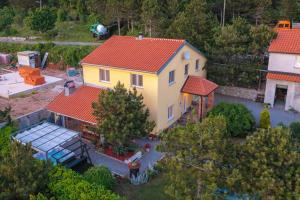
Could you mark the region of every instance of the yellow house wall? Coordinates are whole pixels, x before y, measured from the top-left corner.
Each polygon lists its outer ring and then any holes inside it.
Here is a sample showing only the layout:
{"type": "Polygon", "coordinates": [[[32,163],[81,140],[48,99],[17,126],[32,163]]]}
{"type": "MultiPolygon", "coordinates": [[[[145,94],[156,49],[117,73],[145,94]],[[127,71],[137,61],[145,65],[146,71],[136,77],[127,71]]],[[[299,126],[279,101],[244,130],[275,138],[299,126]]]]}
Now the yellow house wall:
{"type": "MultiPolygon", "coordinates": [[[[138,74],[143,75],[143,88],[137,88],[138,93],[143,95],[144,99],[144,104],[149,108],[150,112],[150,119],[157,122],[157,118],[158,98],[158,78],[156,74],[145,73],[141,72],[123,70],[119,69],[110,68],[103,66],[97,66],[83,65],[83,76],[85,84],[92,86],[100,87],[105,88],[113,88],[119,81],[128,89],[134,89],[131,85],[131,74],[138,74]],[[99,69],[106,69],[110,70],[110,83],[105,82],[101,82],[99,78],[99,69]]],[[[155,128],[154,132],[157,132],[155,128]]]]}
{"type": "Polygon", "coordinates": [[[186,45],[185,45],[172,60],[158,76],[158,107],[157,111],[158,111],[157,131],[159,132],[167,128],[177,120],[179,119],[183,112],[183,99],[185,95],[187,99],[186,104],[187,108],[191,105],[192,99],[192,95],[188,94],[182,94],[181,89],[184,84],[186,80],[187,76],[184,75],[184,68],[186,64],[189,64],[189,71],[188,75],[195,75],[199,76],[206,77],[206,71],[204,68],[206,61],[207,61],[205,57],[186,45]],[[175,83],[169,86],[169,72],[175,69],[175,83]],[[173,105],[174,118],[172,120],[168,120],[168,107],[173,105]],[[190,59],[186,61],[183,57],[185,51],[190,51],[190,59]],[[195,70],[196,60],[199,59],[199,70],[197,71],[195,70]]]}
{"type": "Polygon", "coordinates": [[[143,95],[145,105],[150,109],[150,119],[156,121],[156,126],[153,132],[158,133],[167,128],[177,120],[179,119],[183,112],[183,99],[186,95],[186,107],[190,107],[192,100],[192,95],[188,94],[182,94],[181,89],[187,77],[184,74],[184,68],[185,64],[189,64],[189,75],[196,75],[206,77],[206,70],[203,68],[206,62],[206,58],[188,46],[186,44],[159,74],[155,74],[118,69],[105,66],[101,66],[83,65],[83,76],[85,84],[92,86],[107,88],[113,88],[119,80],[127,88],[132,88],[130,74],[139,74],[143,75],[143,88],[137,88],[137,91],[143,95]],[[110,70],[110,82],[108,83],[99,81],[99,69],[101,68],[110,70]],[[175,69],[175,83],[169,86],[169,72],[175,69]],[[168,106],[173,105],[174,118],[172,120],[168,120],[168,106]],[[185,51],[190,51],[190,60],[183,60],[183,55],[185,51]],[[199,59],[199,70],[195,71],[196,59],[199,59]]]}

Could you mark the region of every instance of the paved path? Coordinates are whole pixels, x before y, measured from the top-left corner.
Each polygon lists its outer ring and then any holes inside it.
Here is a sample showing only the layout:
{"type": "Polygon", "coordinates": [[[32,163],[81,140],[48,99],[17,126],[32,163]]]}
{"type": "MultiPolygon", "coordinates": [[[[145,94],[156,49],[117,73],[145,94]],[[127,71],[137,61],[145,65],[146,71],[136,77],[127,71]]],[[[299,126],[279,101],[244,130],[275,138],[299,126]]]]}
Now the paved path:
{"type": "MultiPolygon", "coordinates": [[[[221,94],[216,94],[216,104],[221,103],[219,102],[239,103],[243,104],[250,110],[251,110],[258,124],[260,116],[260,113],[263,108],[263,104],[249,100],[235,97],[220,95],[221,94]]],[[[297,121],[300,121],[300,113],[294,113],[290,111],[284,111],[282,107],[278,106],[270,109],[271,121],[271,125],[274,126],[278,125],[281,122],[288,126],[291,122],[297,121]]]]}
{"type": "Polygon", "coordinates": [[[25,44],[40,44],[53,43],[57,45],[66,46],[98,46],[102,44],[101,42],[80,42],[64,41],[21,41],[5,40],[0,40],[0,42],[4,43],[8,43],[25,44]]]}

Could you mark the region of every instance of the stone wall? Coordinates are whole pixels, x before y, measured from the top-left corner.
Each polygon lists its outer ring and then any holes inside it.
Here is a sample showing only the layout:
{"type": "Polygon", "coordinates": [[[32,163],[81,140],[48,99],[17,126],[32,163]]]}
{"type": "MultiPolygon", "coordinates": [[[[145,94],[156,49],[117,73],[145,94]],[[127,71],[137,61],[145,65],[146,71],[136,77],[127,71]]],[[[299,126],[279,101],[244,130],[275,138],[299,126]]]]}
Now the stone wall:
{"type": "Polygon", "coordinates": [[[250,89],[237,87],[221,86],[219,86],[219,87],[216,92],[216,93],[224,95],[237,97],[251,100],[255,101],[256,97],[257,97],[258,91],[254,89],[250,89]]]}
{"type": "Polygon", "coordinates": [[[18,125],[19,129],[23,129],[31,126],[49,118],[50,114],[50,112],[44,109],[40,109],[40,110],[35,111],[31,113],[21,116],[15,119],[18,125]]]}

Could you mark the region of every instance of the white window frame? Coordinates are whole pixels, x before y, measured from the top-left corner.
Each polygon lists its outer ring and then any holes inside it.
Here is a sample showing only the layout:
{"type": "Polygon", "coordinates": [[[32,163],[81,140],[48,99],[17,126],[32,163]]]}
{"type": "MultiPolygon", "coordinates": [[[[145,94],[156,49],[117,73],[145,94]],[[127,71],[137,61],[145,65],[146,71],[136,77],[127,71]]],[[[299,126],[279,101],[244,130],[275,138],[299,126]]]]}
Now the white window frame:
{"type": "Polygon", "coordinates": [[[175,82],[175,70],[173,70],[169,72],[169,79],[168,82],[169,80],[169,85],[173,85],[175,82]],[[171,74],[173,73],[173,80],[171,81],[170,82],[171,78],[171,74]]]}
{"type": "Polygon", "coordinates": [[[168,117],[168,121],[175,119],[174,118],[174,105],[172,105],[168,107],[168,112],[167,113],[168,117]]]}
{"type": "Polygon", "coordinates": [[[144,84],[143,75],[137,74],[131,74],[131,86],[134,87],[139,88],[143,88],[143,82],[144,84]],[[133,77],[135,76],[136,77],[135,80],[136,80],[134,84],[134,80],[133,82],[134,78],[133,77]],[[141,84],[142,82],[141,86],[140,84],[140,80],[142,80],[141,84]]]}
{"type": "Polygon", "coordinates": [[[99,78],[100,82],[110,83],[110,70],[101,68],[99,70],[99,78]],[[104,79],[102,79],[102,75],[101,77],[102,72],[104,72],[104,79]]]}
{"type": "Polygon", "coordinates": [[[188,76],[189,72],[189,64],[185,64],[184,67],[184,75],[187,76],[188,76]],[[186,71],[186,66],[187,68],[187,74],[186,71]]]}
{"type": "Polygon", "coordinates": [[[200,70],[200,59],[196,59],[195,64],[195,70],[196,72],[200,70]]]}
{"type": "Polygon", "coordinates": [[[295,64],[294,67],[296,68],[300,68],[300,55],[297,55],[295,60],[295,64]]]}

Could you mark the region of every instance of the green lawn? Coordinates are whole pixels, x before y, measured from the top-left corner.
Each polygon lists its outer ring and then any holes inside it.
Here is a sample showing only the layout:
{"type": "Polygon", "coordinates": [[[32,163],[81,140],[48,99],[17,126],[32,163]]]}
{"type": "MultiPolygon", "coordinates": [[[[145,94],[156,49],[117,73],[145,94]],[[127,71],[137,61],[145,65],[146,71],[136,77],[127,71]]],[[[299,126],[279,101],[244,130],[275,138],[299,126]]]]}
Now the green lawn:
{"type": "Polygon", "coordinates": [[[124,197],[128,200],[170,200],[171,198],[167,196],[164,192],[164,187],[166,184],[165,175],[161,174],[152,179],[149,183],[143,185],[137,186],[135,186],[131,184],[126,180],[122,180],[121,182],[117,184],[115,192],[124,197]]]}

